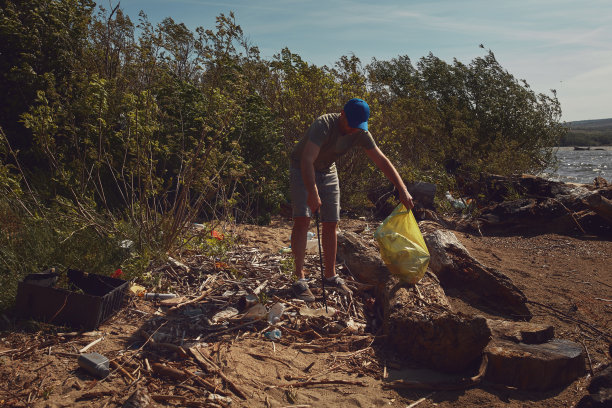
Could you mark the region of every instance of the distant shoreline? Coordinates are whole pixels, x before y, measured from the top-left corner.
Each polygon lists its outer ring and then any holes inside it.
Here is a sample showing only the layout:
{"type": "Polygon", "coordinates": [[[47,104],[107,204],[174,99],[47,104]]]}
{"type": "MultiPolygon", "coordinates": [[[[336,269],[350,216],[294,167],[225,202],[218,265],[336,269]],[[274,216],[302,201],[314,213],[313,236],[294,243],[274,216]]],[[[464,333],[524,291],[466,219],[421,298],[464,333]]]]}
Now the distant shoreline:
{"type": "Polygon", "coordinates": [[[563,146],[555,146],[554,148],[562,150],[574,150],[574,147],[577,147],[585,149],[585,151],[604,150],[612,150],[612,145],[599,145],[595,146],[583,145],[565,145],[563,146]]]}

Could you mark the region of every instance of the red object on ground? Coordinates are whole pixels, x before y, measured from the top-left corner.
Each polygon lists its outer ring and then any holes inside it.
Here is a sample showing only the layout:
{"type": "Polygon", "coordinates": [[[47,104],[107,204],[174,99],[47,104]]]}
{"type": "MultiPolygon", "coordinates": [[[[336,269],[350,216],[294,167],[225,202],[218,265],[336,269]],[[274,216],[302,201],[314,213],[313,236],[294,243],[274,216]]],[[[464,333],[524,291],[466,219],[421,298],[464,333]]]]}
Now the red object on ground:
{"type": "Polygon", "coordinates": [[[212,237],[213,237],[219,240],[223,240],[224,239],[224,235],[223,234],[216,231],[217,230],[212,230],[211,233],[212,237]]]}
{"type": "Polygon", "coordinates": [[[124,272],[120,269],[116,269],[110,276],[112,278],[119,278],[123,273],[124,272]]]}

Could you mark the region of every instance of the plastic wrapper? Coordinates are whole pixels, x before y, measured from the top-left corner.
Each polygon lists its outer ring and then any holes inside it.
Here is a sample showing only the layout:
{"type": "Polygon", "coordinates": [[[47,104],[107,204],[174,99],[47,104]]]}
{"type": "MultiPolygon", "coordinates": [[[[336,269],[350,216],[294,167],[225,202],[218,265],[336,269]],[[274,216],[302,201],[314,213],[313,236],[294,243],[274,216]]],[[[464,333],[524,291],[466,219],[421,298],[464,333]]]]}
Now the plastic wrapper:
{"type": "Polygon", "coordinates": [[[416,284],[424,275],[429,263],[430,256],[424,240],[412,212],[400,204],[394,210],[383,222],[377,229],[374,235],[380,247],[381,257],[391,273],[398,277],[402,281],[411,284],[416,284]]]}

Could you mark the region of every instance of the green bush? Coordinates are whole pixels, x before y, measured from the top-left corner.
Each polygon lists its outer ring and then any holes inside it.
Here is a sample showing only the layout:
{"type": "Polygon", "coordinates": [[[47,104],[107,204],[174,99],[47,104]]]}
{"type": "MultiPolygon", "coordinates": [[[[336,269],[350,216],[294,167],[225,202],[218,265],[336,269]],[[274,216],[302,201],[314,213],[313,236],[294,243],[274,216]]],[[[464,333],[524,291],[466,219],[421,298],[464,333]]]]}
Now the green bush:
{"type": "MultiPolygon", "coordinates": [[[[137,276],[150,265],[183,248],[192,222],[220,219],[267,223],[288,197],[288,158],[292,148],[316,117],[329,112],[339,112],[348,98],[361,97],[371,105],[371,130],[382,151],[388,155],[406,181],[428,181],[438,184],[441,192],[452,189],[452,178],[445,172],[444,163],[454,159],[467,174],[537,172],[555,160],[552,149],[567,131],[559,122],[561,111],[556,95],[537,94],[502,68],[491,51],[466,64],[455,61],[448,63],[430,54],[413,63],[407,55],[363,65],[357,56],[341,56],[332,67],[312,65],[286,48],[267,61],[250,43],[232,13],[218,16],[214,27],[192,30],[168,17],[155,26],[142,14],[136,24],[118,8],[108,11],[89,1],[5,0],[0,11],[0,90],[7,100],[0,108],[0,128],[8,133],[0,139],[0,185],[4,215],[18,220],[16,230],[3,229],[2,278],[16,282],[18,276],[56,264],[106,273],[122,265],[130,276],[137,276]],[[127,253],[118,244],[125,239],[135,243],[127,253]]],[[[367,206],[367,190],[386,181],[361,152],[350,152],[338,165],[343,186],[342,207],[348,209],[367,206]]],[[[204,252],[223,251],[214,240],[199,245],[204,252]]]]}

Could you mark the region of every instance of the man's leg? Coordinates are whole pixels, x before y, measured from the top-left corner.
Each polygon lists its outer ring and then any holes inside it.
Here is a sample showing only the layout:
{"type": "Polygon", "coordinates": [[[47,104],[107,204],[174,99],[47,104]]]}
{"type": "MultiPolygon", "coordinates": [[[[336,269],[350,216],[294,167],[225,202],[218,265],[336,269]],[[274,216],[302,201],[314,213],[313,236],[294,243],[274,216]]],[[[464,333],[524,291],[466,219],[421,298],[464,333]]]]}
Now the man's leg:
{"type": "Polygon", "coordinates": [[[298,279],[305,278],[303,269],[306,249],[307,234],[310,223],[310,217],[293,217],[293,225],[291,237],[291,247],[294,258],[295,268],[295,274],[298,279]]]}
{"type": "Polygon", "coordinates": [[[324,257],[324,274],[326,278],[331,278],[336,275],[335,268],[335,264],[337,249],[337,222],[322,222],[322,245],[324,257]]]}

